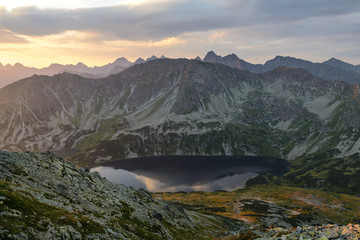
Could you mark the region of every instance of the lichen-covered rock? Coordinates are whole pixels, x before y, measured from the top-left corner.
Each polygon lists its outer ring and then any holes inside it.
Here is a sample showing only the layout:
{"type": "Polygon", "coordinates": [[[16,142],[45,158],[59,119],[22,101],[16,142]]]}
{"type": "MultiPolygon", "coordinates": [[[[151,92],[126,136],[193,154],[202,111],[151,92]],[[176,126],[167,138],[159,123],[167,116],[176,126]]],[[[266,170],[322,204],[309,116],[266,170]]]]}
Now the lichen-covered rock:
{"type": "Polygon", "coordinates": [[[269,239],[300,239],[304,240],[308,239],[310,240],[314,239],[318,240],[341,239],[341,240],[348,239],[360,239],[360,229],[359,225],[348,224],[347,226],[341,226],[333,225],[327,224],[329,225],[313,226],[299,226],[294,229],[276,228],[268,229],[268,231],[262,232],[257,232],[257,234],[263,236],[255,239],[264,239],[262,240],[269,239]]]}
{"type": "Polygon", "coordinates": [[[136,190],[130,187],[113,183],[102,177],[97,173],[91,173],[83,168],[78,168],[73,164],[55,156],[50,152],[38,154],[34,153],[15,153],[0,151],[0,213],[0,238],[19,239],[188,239],[192,238],[201,239],[209,238],[215,235],[225,234],[231,230],[242,229],[244,225],[239,222],[226,220],[222,218],[187,211],[160,200],[153,199],[151,195],[144,190],[136,190]]]}

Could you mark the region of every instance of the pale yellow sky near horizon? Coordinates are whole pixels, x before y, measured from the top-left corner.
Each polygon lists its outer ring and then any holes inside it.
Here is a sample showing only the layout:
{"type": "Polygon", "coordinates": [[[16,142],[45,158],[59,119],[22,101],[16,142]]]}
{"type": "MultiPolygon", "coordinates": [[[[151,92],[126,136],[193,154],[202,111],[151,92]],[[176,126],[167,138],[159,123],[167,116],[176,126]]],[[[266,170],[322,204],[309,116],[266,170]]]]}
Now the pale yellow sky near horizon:
{"type": "MultiPolygon", "coordinates": [[[[54,34],[43,36],[28,36],[6,31],[24,39],[26,43],[0,43],[0,63],[4,65],[9,64],[13,65],[16,63],[20,63],[26,66],[40,68],[49,66],[51,63],[70,64],[74,64],[81,62],[89,66],[101,66],[114,61],[119,57],[125,57],[130,61],[134,61],[139,57],[146,58],[156,54],[164,55],[159,50],[152,52],[148,51],[148,55],[135,55],[130,51],[123,51],[124,48],[144,48],[168,46],[179,41],[175,38],[168,38],[157,42],[151,41],[139,41],[135,42],[127,41],[110,41],[94,43],[86,42],[86,40],[93,37],[94,33],[89,32],[71,31],[66,31],[60,34],[54,34]],[[36,62],[33,60],[36,55],[36,62]],[[118,47],[121,43],[121,48],[118,47]]],[[[62,8],[66,9],[87,8],[91,8],[120,5],[137,5],[150,1],[148,0],[64,0],[60,1],[38,0],[13,0],[11,1],[0,1],[0,6],[5,7],[7,11],[12,11],[16,8],[34,6],[40,9],[44,9],[48,8],[55,9],[62,8]]],[[[188,56],[178,56],[181,57],[190,57],[188,56]]]]}

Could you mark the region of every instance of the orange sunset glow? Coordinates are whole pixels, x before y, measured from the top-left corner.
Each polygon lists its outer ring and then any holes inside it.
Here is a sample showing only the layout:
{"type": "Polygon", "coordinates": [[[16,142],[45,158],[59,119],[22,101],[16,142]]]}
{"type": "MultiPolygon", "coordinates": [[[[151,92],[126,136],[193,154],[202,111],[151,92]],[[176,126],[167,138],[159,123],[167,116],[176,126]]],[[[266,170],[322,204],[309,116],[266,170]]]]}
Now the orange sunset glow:
{"type": "Polygon", "coordinates": [[[171,58],[204,56],[210,49],[222,54],[227,54],[232,51],[242,58],[254,63],[262,63],[277,55],[289,55],[314,61],[322,61],[332,57],[338,57],[351,63],[360,63],[359,46],[356,41],[359,37],[358,29],[350,26],[358,25],[359,13],[355,8],[347,8],[344,4],[336,13],[331,10],[319,12],[315,17],[318,5],[311,6],[313,10],[290,8],[279,1],[271,5],[264,1],[232,1],[228,0],[210,1],[201,0],[193,1],[140,0],[136,1],[120,0],[94,1],[34,1],[17,0],[0,3],[0,62],[4,65],[18,62],[31,67],[46,67],[52,63],[71,64],[82,62],[89,66],[100,66],[113,61],[120,56],[134,62],[139,57],[146,58],[153,55],[164,55],[171,58]],[[281,14],[277,14],[281,10],[285,11],[281,14]],[[271,29],[266,25],[272,24],[271,29]]]}

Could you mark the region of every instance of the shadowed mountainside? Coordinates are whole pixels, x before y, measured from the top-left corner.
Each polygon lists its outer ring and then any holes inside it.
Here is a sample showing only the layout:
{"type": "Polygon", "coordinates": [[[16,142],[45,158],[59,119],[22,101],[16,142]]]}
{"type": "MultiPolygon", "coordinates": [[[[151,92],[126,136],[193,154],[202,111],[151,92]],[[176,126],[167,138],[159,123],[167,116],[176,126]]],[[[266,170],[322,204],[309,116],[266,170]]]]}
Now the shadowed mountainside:
{"type": "Polygon", "coordinates": [[[264,64],[252,64],[238,58],[235,54],[231,54],[224,57],[217,55],[212,51],[207,53],[204,59],[205,62],[210,62],[223,64],[231,67],[236,68],[243,70],[247,70],[256,73],[261,73],[272,70],[278,67],[302,68],[306,70],[316,76],[321,77],[327,80],[331,81],[338,80],[342,80],[347,82],[351,84],[354,83],[358,83],[360,80],[360,70],[359,66],[352,65],[334,58],[329,59],[329,60],[322,63],[315,63],[301,59],[290,57],[276,56],[275,58],[268,61],[264,64]]]}
{"type": "Polygon", "coordinates": [[[352,86],[342,81],[330,82],[315,76],[304,70],[283,67],[261,74],[257,74],[228,67],[223,65],[183,59],[174,60],[161,59],[134,66],[116,75],[103,79],[89,79],[66,73],[51,77],[38,75],[19,81],[0,90],[0,110],[1,148],[11,150],[29,150],[34,151],[79,149],[78,153],[68,158],[78,164],[91,166],[104,161],[132,156],[148,156],[160,154],[211,155],[257,155],[293,159],[301,156],[337,148],[340,157],[358,152],[360,147],[359,132],[359,99],[352,99],[352,86]]]}

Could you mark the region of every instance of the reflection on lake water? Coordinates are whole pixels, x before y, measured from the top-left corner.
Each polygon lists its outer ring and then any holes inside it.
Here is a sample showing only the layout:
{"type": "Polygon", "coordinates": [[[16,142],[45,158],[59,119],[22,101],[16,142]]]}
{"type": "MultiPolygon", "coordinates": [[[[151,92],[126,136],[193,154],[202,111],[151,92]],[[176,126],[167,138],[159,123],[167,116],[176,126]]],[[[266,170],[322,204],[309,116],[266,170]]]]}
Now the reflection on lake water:
{"type": "Polygon", "coordinates": [[[254,177],[260,173],[266,172],[277,175],[285,173],[288,169],[289,163],[284,160],[266,157],[242,156],[157,156],[125,159],[108,162],[91,169],[92,172],[97,171],[102,176],[113,182],[119,183],[136,188],[143,188],[152,192],[200,191],[231,190],[242,188],[247,180],[254,177]]]}

